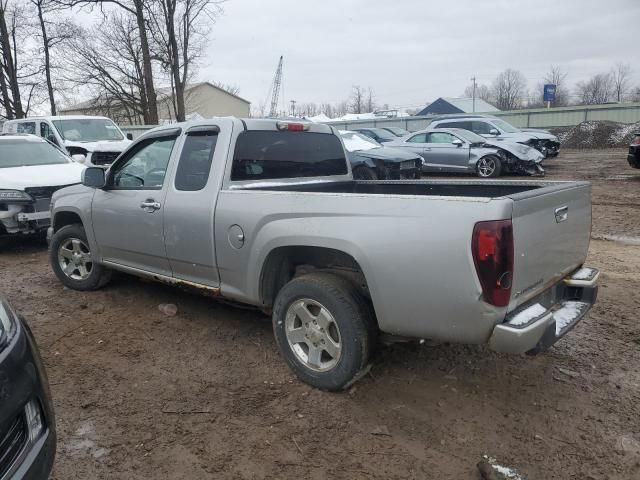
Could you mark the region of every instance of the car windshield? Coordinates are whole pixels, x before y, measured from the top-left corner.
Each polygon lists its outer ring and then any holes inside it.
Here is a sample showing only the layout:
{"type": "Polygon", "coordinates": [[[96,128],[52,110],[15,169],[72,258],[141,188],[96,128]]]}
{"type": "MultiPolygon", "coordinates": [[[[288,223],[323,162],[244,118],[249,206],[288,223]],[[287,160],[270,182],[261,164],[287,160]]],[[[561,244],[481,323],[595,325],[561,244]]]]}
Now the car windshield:
{"type": "Polygon", "coordinates": [[[340,133],[342,138],[346,149],[350,152],[368,150],[381,147],[379,143],[372,139],[356,132],[351,132],[345,131],[340,133]]]}
{"type": "Polygon", "coordinates": [[[468,142],[472,144],[483,143],[487,142],[485,138],[470,131],[462,129],[451,129],[457,136],[461,137],[468,142]]]}
{"type": "Polygon", "coordinates": [[[370,129],[377,137],[382,139],[389,140],[394,140],[396,139],[395,135],[394,135],[386,130],[380,128],[376,128],[374,129],[370,129]]]}
{"type": "Polygon", "coordinates": [[[45,141],[31,141],[18,139],[14,140],[6,140],[0,140],[0,168],[6,168],[45,165],[72,163],[72,161],[59,150],[45,141]]]}
{"type": "Polygon", "coordinates": [[[498,119],[494,120],[492,120],[493,125],[500,129],[501,130],[506,133],[516,133],[520,132],[520,130],[506,122],[502,120],[498,119]]]}
{"type": "Polygon", "coordinates": [[[66,119],[64,120],[54,120],[53,123],[56,128],[63,139],[71,141],[86,142],[91,142],[104,140],[109,141],[116,141],[123,140],[123,136],[116,125],[109,119],[66,119]]]}

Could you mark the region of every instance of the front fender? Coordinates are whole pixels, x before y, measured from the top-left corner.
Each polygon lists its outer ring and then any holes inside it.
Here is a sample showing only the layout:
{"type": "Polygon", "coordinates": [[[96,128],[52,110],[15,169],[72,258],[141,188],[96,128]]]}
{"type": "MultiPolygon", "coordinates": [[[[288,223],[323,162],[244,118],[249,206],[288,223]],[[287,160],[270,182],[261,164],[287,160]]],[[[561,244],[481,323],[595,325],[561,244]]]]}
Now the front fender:
{"type": "Polygon", "coordinates": [[[98,245],[96,241],[92,224],[91,208],[95,189],[79,185],[75,185],[56,191],[52,198],[51,207],[51,225],[53,229],[57,231],[61,220],[68,214],[76,215],[80,220],[85,230],[92,253],[97,256],[96,258],[101,259],[98,245]]]}

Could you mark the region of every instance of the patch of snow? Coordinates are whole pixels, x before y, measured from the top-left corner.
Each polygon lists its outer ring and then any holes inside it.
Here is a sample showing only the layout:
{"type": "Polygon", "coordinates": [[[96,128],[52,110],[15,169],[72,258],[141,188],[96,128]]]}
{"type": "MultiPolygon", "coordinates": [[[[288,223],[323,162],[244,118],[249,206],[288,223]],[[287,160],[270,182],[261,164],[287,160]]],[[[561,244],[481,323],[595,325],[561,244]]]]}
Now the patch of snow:
{"type": "Polygon", "coordinates": [[[575,301],[566,301],[561,308],[554,312],[554,317],[556,324],[556,335],[558,335],[570,324],[577,318],[584,309],[588,307],[587,303],[575,301]]]}
{"type": "Polygon", "coordinates": [[[590,279],[591,276],[593,271],[591,268],[581,268],[581,269],[574,273],[571,278],[577,280],[586,280],[590,279]]]}
{"type": "Polygon", "coordinates": [[[548,309],[538,303],[533,305],[515,315],[508,323],[509,325],[518,326],[523,325],[528,323],[532,320],[539,317],[544,314],[548,309]]]}
{"type": "Polygon", "coordinates": [[[609,138],[609,143],[618,144],[624,141],[626,137],[630,136],[634,132],[640,128],[640,123],[636,123],[634,124],[630,124],[624,125],[617,129],[612,132],[609,138]]]}

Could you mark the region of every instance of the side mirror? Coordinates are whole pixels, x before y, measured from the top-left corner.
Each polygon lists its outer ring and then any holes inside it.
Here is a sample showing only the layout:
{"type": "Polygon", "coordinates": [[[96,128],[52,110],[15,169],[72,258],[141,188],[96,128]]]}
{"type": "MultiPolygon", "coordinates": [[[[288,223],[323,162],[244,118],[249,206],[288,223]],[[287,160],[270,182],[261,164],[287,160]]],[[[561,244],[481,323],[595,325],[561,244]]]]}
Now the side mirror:
{"type": "Polygon", "coordinates": [[[132,133],[128,133],[127,132],[126,137],[128,140],[133,140],[133,137],[132,133]]]}
{"type": "Polygon", "coordinates": [[[82,173],[82,184],[87,187],[100,189],[104,187],[106,183],[105,169],[98,167],[87,167],[82,173]]]}
{"type": "Polygon", "coordinates": [[[501,133],[496,129],[494,128],[492,129],[490,129],[489,133],[492,135],[497,136],[501,133]]]}
{"type": "Polygon", "coordinates": [[[463,143],[461,140],[456,138],[451,143],[457,147],[462,147],[463,143]]]}

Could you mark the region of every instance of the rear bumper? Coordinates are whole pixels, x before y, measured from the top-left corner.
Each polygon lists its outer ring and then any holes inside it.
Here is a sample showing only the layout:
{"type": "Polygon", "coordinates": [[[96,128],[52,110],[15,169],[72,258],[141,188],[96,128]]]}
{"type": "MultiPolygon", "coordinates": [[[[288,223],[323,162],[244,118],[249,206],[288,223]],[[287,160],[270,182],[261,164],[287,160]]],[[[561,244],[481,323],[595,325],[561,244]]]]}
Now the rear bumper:
{"type": "Polygon", "coordinates": [[[640,169],[640,148],[637,148],[635,152],[630,151],[627,157],[627,160],[630,166],[634,168],[640,169]]]}
{"type": "Polygon", "coordinates": [[[509,314],[504,322],[495,327],[489,341],[490,348],[499,352],[515,354],[524,353],[534,354],[546,350],[577,325],[590,309],[595,302],[597,297],[598,287],[596,283],[599,275],[598,270],[584,267],[578,270],[564,280],[521,308],[509,314]]]}

